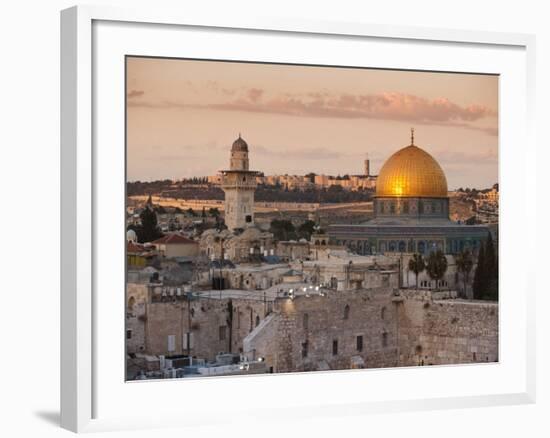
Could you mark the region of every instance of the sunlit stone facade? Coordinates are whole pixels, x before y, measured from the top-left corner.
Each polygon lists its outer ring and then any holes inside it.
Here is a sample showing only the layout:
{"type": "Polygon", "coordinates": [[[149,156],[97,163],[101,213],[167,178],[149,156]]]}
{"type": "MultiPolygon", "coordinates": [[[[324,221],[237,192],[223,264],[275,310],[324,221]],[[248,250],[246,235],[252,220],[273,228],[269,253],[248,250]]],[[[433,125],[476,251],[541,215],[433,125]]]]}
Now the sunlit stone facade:
{"type": "Polygon", "coordinates": [[[225,193],[225,223],[230,231],[238,229],[244,229],[254,225],[254,193],[257,185],[256,180],[256,171],[249,171],[248,144],[240,137],[233,143],[230,158],[230,170],[222,170],[222,184],[221,186],[225,193]]]}

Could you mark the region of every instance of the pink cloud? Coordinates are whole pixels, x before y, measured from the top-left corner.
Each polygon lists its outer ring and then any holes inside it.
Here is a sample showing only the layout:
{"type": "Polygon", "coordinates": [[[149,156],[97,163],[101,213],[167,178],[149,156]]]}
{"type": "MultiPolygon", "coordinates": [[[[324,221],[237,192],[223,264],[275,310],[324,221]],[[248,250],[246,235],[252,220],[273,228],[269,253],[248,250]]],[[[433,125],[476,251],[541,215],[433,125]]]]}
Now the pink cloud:
{"type": "Polygon", "coordinates": [[[247,96],[250,101],[254,103],[257,103],[261,98],[264,92],[264,90],[257,88],[252,88],[247,91],[247,96]]]}
{"type": "MultiPolygon", "coordinates": [[[[485,119],[496,119],[496,111],[488,107],[477,104],[462,106],[443,97],[430,99],[410,94],[395,92],[387,92],[376,94],[332,94],[325,91],[302,94],[284,93],[266,98],[264,89],[254,88],[235,91],[236,97],[230,101],[202,104],[186,104],[174,101],[152,102],[133,102],[128,105],[155,108],[197,108],[285,115],[299,117],[358,119],[376,119],[400,121],[423,124],[451,126],[481,131],[493,136],[498,134],[497,126],[481,127],[471,123],[485,119]]],[[[225,96],[230,94],[224,91],[225,96]]]]}
{"type": "Polygon", "coordinates": [[[213,108],[227,110],[267,113],[275,113],[295,116],[312,117],[357,118],[399,120],[426,123],[457,122],[471,122],[496,116],[496,112],[490,108],[480,105],[460,106],[446,98],[428,99],[414,95],[392,92],[377,94],[353,95],[349,94],[329,95],[325,93],[310,93],[306,96],[300,95],[285,94],[261,100],[264,91],[253,88],[247,91],[246,98],[239,98],[226,103],[218,103],[207,105],[213,108]]]}
{"type": "Polygon", "coordinates": [[[142,90],[130,90],[127,94],[127,98],[130,99],[143,96],[144,95],[144,91],[142,90]]]}

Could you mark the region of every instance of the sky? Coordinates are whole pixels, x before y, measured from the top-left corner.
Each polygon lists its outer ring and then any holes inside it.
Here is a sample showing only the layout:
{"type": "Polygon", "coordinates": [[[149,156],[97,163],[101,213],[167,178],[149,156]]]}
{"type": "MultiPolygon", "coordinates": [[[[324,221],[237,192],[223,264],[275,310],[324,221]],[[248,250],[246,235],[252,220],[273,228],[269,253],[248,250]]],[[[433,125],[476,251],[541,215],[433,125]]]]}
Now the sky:
{"type": "Polygon", "coordinates": [[[447,177],[449,189],[464,187],[487,188],[498,182],[498,76],[484,75],[354,68],[284,65],[195,60],[128,57],[127,62],[127,170],[128,181],[183,178],[212,175],[228,166],[231,145],[240,133],[249,145],[250,168],[267,174],[305,174],[311,172],[335,175],[363,173],[363,161],[367,156],[371,161],[371,173],[377,174],[385,160],[398,150],[410,144],[410,128],[415,128],[415,144],[428,152],[439,162],[447,177]]]}

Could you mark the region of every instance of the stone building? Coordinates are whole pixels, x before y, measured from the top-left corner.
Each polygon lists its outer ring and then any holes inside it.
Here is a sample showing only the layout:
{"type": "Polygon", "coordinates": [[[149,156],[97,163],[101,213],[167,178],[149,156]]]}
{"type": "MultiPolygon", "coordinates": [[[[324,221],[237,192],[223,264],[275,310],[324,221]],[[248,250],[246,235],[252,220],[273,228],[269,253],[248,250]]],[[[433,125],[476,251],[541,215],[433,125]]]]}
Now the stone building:
{"type": "Polygon", "coordinates": [[[414,143],[414,131],[412,131],[410,145],[397,151],[383,165],[378,176],[374,201],[374,219],[362,224],[335,224],[330,226],[328,231],[332,242],[343,245],[360,254],[391,253],[417,253],[426,254],[438,248],[447,254],[455,254],[465,249],[475,252],[488,235],[488,228],[483,225],[466,225],[453,222],[449,219],[449,202],[446,177],[438,162],[429,154],[414,143]]]}
{"type": "Polygon", "coordinates": [[[154,247],[142,245],[134,241],[129,240],[126,246],[127,264],[129,268],[136,268],[134,267],[142,268],[148,265],[151,261],[156,255],[156,252],[154,251],[154,247]]]}
{"type": "Polygon", "coordinates": [[[254,262],[258,261],[263,257],[274,254],[275,248],[273,238],[273,234],[255,227],[250,227],[239,233],[232,232],[229,230],[223,230],[209,229],[202,233],[200,240],[200,253],[212,260],[218,260],[223,259],[230,260],[235,263],[254,262]]]}
{"type": "Polygon", "coordinates": [[[127,339],[127,352],[167,356],[188,355],[210,361],[214,361],[219,353],[241,353],[243,340],[273,309],[274,295],[266,296],[241,290],[227,289],[222,291],[212,290],[191,293],[183,288],[167,287],[162,284],[137,284],[128,286],[127,339]]]}
{"type": "Polygon", "coordinates": [[[255,265],[251,264],[239,265],[232,269],[222,270],[222,276],[224,277],[226,287],[230,289],[253,290],[265,290],[284,281],[286,275],[289,271],[288,265],[283,263],[267,264],[263,264],[255,265]]]}
{"type": "Polygon", "coordinates": [[[199,243],[184,236],[178,233],[170,233],[152,242],[160,255],[167,258],[184,257],[193,257],[198,255],[199,251],[199,243]]]}
{"type": "Polygon", "coordinates": [[[163,356],[167,358],[194,357],[211,363],[222,353],[241,355],[250,361],[263,360],[270,372],[283,372],[481,362],[498,362],[498,303],[458,300],[454,291],[407,290],[399,288],[399,272],[395,267],[395,257],[334,256],[324,261],[297,262],[286,273],[287,265],[242,266],[226,271],[232,288],[220,290],[192,290],[190,286],[171,286],[160,281],[127,285],[127,353],[148,356],[163,356]]]}
{"type": "Polygon", "coordinates": [[[370,289],[384,287],[390,287],[395,288],[399,287],[398,274],[398,264],[394,258],[382,256],[356,256],[343,251],[333,251],[331,256],[323,260],[303,261],[298,265],[303,272],[304,279],[312,283],[322,285],[338,291],[370,289]]]}
{"type": "Polygon", "coordinates": [[[277,242],[276,252],[275,253],[280,259],[285,261],[304,260],[310,257],[310,242],[303,238],[298,240],[281,241],[277,242]]]}

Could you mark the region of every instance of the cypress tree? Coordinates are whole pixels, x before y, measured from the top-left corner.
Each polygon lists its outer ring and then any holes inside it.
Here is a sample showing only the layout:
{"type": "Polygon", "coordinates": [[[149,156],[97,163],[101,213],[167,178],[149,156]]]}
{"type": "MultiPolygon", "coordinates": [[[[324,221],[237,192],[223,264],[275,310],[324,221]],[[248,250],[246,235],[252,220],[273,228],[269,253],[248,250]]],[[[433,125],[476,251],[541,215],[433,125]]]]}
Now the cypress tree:
{"type": "Polygon", "coordinates": [[[496,256],[493,242],[491,233],[489,233],[487,239],[485,243],[485,264],[487,273],[491,279],[494,275],[496,270],[496,256]]]}
{"type": "Polygon", "coordinates": [[[426,266],[423,258],[421,254],[417,253],[415,253],[409,261],[408,267],[410,271],[411,271],[415,274],[416,284],[416,290],[418,290],[418,277],[420,273],[424,271],[426,266]]]}
{"type": "Polygon", "coordinates": [[[438,290],[438,283],[444,276],[447,269],[447,260],[445,256],[441,250],[437,250],[436,252],[432,252],[429,254],[426,266],[426,270],[430,278],[436,282],[436,290],[438,290]]]}
{"type": "Polygon", "coordinates": [[[491,233],[489,233],[486,243],[485,252],[485,261],[487,280],[487,287],[484,293],[484,298],[491,300],[498,300],[498,262],[493,242],[491,233]]]}
{"type": "Polygon", "coordinates": [[[485,267],[486,269],[485,256],[485,244],[481,243],[477,259],[477,264],[474,276],[473,285],[473,291],[474,299],[482,299],[485,293],[486,289],[486,274],[485,267]]]}
{"type": "Polygon", "coordinates": [[[473,267],[473,260],[472,253],[467,249],[455,255],[455,262],[457,267],[457,271],[461,273],[463,278],[463,290],[462,294],[467,297],[467,287],[470,273],[473,267]]]}
{"type": "Polygon", "coordinates": [[[141,226],[135,230],[138,236],[139,243],[150,242],[164,236],[158,226],[156,213],[152,209],[146,208],[140,213],[141,226]]]}

